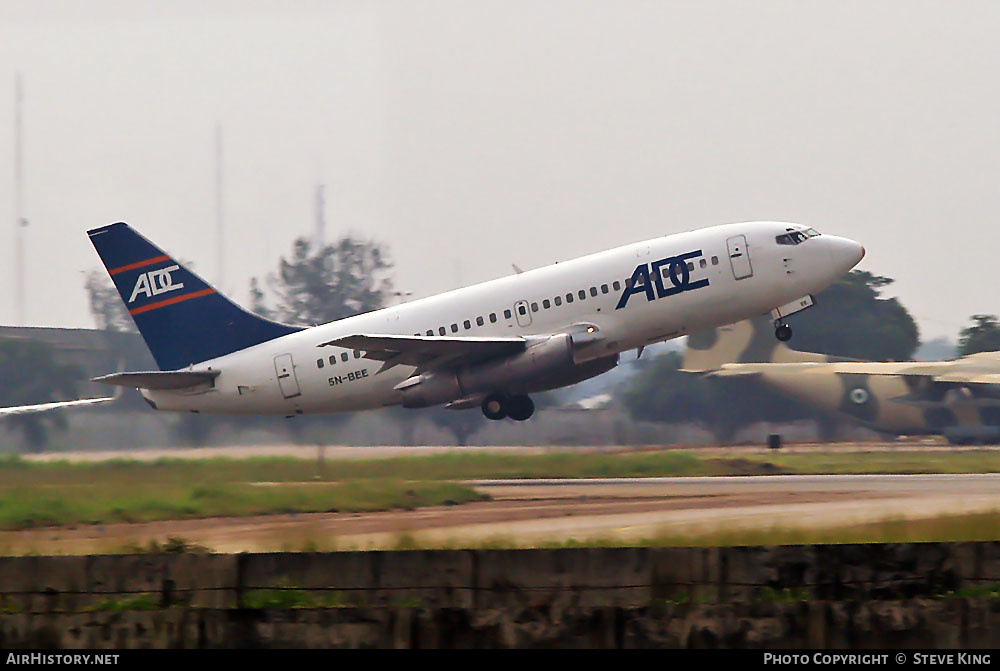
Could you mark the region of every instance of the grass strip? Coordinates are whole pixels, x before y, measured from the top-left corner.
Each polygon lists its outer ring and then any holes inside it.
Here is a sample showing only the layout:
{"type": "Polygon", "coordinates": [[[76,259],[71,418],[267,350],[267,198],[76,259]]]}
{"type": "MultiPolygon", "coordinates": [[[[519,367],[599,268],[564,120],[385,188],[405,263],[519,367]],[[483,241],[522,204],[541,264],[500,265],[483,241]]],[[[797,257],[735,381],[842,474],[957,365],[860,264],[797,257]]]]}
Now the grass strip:
{"type": "Polygon", "coordinates": [[[424,481],[490,478],[546,478],[751,475],[764,474],[855,474],[974,473],[1000,472],[1000,450],[941,452],[830,452],[746,454],[731,458],[685,450],[664,450],[621,454],[578,453],[566,452],[543,455],[509,455],[493,453],[451,453],[425,456],[362,460],[328,460],[324,462],[279,457],[188,459],[168,459],[144,461],[122,459],[97,462],[32,462],[16,457],[0,458],[0,488],[36,485],[76,486],[102,482],[145,487],[151,483],[160,484],[334,481],[378,479],[400,479],[424,481]]]}
{"type": "Polygon", "coordinates": [[[421,482],[390,480],[368,480],[342,484],[317,487],[294,485],[259,487],[243,484],[201,484],[185,485],[148,483],[139,488],[119,483],[74,486],[66,488],[16,487],[0,488],[0,529],[14,530],[80,524],[93,524],[290,513],[327,512],[360,512],[421,507],[482,500],[484,496],[462,485],[448,482],[421,482]]]}

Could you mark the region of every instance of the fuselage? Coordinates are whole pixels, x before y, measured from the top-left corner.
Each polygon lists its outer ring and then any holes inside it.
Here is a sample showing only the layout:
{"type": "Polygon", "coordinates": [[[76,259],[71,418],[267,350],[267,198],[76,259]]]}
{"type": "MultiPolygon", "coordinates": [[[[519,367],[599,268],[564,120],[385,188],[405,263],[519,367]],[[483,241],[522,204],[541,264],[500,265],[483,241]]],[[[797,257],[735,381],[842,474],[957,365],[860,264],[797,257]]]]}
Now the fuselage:
{"type": "Polygon", "coordinates": [[[757,379],[782,393],[821,410],[839,412],[870,428],[897,435],[943,435],[956,442],[979,440],[995,441],[1000,439],[1000,384],[964,384],[961,380],[964,375],[1000,374],[1000,352],[982,352],[946,362],[911,362],[914,368],[926,367],[955,375],[953,382],[934,381],[931,376],[891,374],[899,369],[900,363],[866,362],[859,364],[865,371],[839,372],[837,364],[825,364],[806,374],[763,368],[757,379]]]}
{"type": "Polygon", "coordinates": [[[590,358],[617,356],[621,352],[765,313],[798,298],[817,293],[858,263],[864,251],[857,242],[829,235],[811,237],[801,244],[779,244],[778,237],[806,227],[778,222],[753,222],[718,226],[648,240],[295,332],[191,367],[192,371],[220,371],[212,384],[183,391],[142,390],[143,395],[158,409],[208,412],[287,415],[352,411],[393,405],[402,402],[395,387],[415,373],[413,367],[401,365],[385,369],[359,352],[321,344],[353,334],[372,334],[464,337],[545,336],[586,326],[602,336],[590,358]]]}

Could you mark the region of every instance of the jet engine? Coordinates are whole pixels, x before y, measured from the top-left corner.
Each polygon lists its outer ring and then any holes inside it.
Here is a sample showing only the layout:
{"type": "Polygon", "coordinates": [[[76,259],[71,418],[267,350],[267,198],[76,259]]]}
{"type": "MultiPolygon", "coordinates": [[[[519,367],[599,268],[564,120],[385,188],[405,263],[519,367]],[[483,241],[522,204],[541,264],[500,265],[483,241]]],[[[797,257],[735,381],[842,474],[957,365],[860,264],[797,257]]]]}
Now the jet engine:
{"type": "Polygon", "coordinates": [[[417,375],[406,380],[396,387],[402,394],[402,406],[410,408],[428,407],[479,394],[499,392],[510,394],[526,394],[566,386],[606,372],[618,364],[618,355],[594,359],[579,364],[574,361],[574,346],[571,334],[558,334],[530,344],[522,352],[509,356],[447,371],[436,371],[417,375]]]}

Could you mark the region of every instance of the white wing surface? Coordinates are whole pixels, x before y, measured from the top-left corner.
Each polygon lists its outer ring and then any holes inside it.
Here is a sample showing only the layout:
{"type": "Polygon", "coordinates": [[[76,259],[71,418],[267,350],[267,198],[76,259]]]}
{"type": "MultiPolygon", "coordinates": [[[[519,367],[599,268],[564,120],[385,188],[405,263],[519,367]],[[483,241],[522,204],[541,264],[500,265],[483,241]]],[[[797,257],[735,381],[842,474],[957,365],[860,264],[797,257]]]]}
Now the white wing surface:
{"type": "Polygon", "coordinates": [[[332,346],[363,351],[363,358],[384,362],[379,372],[400,364],[424,369],[465,364],[523,351],[528,341],[521,337],[500,338],[490,337],[447,337],[368,334],[358,334],[339,338],[323,343],[317,346],[332,346]]]}

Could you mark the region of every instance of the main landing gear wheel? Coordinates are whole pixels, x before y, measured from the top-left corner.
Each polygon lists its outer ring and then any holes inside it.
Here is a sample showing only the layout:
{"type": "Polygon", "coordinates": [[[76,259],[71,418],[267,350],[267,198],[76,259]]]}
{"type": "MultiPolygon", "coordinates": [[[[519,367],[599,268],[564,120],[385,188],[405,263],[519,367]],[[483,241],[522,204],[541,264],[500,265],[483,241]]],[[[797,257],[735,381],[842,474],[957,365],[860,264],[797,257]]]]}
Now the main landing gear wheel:
{"type": "Polygon", "coordinates": [[[508,417],[516,421],[525,421],[533,415],[534,409],[534,404],[528,395],[520,395],[508,396],[496,393],[486,397],[482,404],[482,412],[489,420],[500,420],[508,417]]]}
{"type": "Polygon", "coordinates": [[[534,404],[528,395],[517,395],[508,398],[507,407],[507,413],[510,418],[516,421],[524,421],[530,418],[534,411],[534,404]]]}
{"type": "Polygon", "coordinates": [[[778,340],[782,342],[786,342],[790,340],[792,336],[792,329],[787,323],[781,322],[775,325],[775,335],[778,340]]]}
{"type": "Polygon", "coordinates": [[[482,404],[482,411],[486,418],[493,420],[499,420],[504,419],[507,415],[507,405],[505,397],[499,394],[491,394],[485,398],[482,404]]]}

